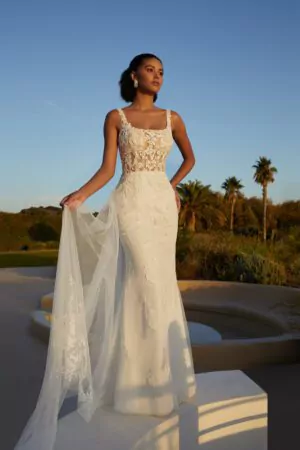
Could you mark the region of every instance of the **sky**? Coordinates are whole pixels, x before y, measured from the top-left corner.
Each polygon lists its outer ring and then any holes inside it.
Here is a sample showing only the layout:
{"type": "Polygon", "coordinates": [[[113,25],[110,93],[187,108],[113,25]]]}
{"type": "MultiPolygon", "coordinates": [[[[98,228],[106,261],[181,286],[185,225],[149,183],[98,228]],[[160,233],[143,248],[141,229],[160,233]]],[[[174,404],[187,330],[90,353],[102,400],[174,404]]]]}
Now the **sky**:
{"type": "MultiPolygon", "coordinates": [[[[100,167],[103,154],[103,122],[108,110],[126,106],[119,96],[119,76],[136,54],[147,52],[156,53],[163,61],[166,77],[156,105],[177,111],[184,120],[196,159],[196,165],[182,182],[197,179],[217,190],[228,176],[235,176],[242,181],[246,196],[261,196],[261,188],[253,182],[253,165],[260,156],[268,156],[277,168],[276,182],[270,186],[269,193],[274,202],[300,198],[300,57],[300,2],[296,0],[187,0],[183,2],[166,0],[97,1],[93,0],[11,0],[0,5],[0,49],[1,59],[0,82],[0,210],[16,212],[31,206],[58,205],[62,197],[82,186],[100,167]]],[[[116,174],[113,180],[86,201],[94,210],[98,210],[106,201],[121,176],[121,165],[118,157],[116,174]]],[[[179,149],[174,145],[167,161],[167,173],[170,179],[183,161],[179,149]]]]}

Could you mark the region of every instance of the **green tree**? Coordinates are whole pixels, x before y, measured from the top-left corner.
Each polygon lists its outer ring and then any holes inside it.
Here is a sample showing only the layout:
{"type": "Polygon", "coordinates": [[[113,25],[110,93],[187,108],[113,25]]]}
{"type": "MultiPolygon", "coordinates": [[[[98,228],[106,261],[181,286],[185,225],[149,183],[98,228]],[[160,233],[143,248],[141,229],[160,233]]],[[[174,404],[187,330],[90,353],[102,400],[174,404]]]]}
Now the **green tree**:
{"type": "Polygon", "coordinates": [[[211,190],[210,185],[204,185],[198,180],[194,181],[190,181],[186,183],[181,183],[177,186],[177,190],[180,196],[181,202],[181,208],[179,218],[179,224],[189,231],[194,232],[196,231],[196,225],[200,226],[206,229],[210,229],[213,225],[221,225],[225,220],[223,212],[216,206],[218,202],[218,196],[211,190]]]}
{"type": "Polygon", "coordinates": [[[263,209],[263,240],[266,241],[267,233],[267,213],[268,191],[268,184],[275,182],[275,173],[277,173],[277,168],[272,165],[272,161],[266,157],[260,157],[252,167],[256,170],[253,177],[256,183],[260,184],[262,187],[263,209]]]}
{"type": "Polygon", "coordinates": [[[234,224],[234,217],[235,207],[237,199],[241,194],[241,190],[244,186],[242,185],[241,180],[239,180],[234,176],[230,177],[228,177],[224,182],[221,187],[225,192],[225,199],[228,200],[231,206],[230,217],[230,231],[233,232],[234,224]]]}
{"type": "MultiPolygon", "coordinates": [[[[237,230],[241,233],[247,234],[252,233],[258,234],[259,230],[259,218],[263,216],[261,213],[257,215],[255,211],[256,210],[252,208],[251,204],[247,198],[243,196],[238,197],[235,207],[234,222],[234,226],[235,230],[237,230]]],[[[262,203],[261,199],[258,200],[262,203]]]]}

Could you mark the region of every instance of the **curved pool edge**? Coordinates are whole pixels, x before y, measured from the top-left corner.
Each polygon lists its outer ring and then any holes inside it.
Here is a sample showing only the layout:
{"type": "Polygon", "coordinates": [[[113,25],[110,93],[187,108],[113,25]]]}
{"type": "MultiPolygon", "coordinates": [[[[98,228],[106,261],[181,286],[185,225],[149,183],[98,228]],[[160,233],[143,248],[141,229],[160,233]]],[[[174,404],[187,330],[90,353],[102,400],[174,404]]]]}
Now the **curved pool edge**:
{"type": "MultiPolygon", "coordinates": [[[[221,314],[247,318],[271,325],[278,331],[278,335],[265,337],[234,339],[224,339],[217,342],[209,342],[201,344],[192,344],[194,363],[196,372],[220,370],[241,370],[263,365],[276,364],[287,364],[300,362],[300,315],[296,330],[292,328],[291,322],[294,318],[289,307],[294,303],[300,306],[300,289],[289,287],[251,284],[245,283],[198,280],[178,280],[178,285],[181,292],[184,306],[188,320],[195,322],[202,322],[198,320],[193,320],[193,313],[204,311],[217,312],[221,314]]],[[[50,323],[43,327],[35,323],[32,315],[32,324],[34,331],[47,343],[49,335],[50,323]]],[[[45,296],[39,303],[39,309],[42,305],[46,309],[45,313],[51,311],[52,293],[45,296]]]]}

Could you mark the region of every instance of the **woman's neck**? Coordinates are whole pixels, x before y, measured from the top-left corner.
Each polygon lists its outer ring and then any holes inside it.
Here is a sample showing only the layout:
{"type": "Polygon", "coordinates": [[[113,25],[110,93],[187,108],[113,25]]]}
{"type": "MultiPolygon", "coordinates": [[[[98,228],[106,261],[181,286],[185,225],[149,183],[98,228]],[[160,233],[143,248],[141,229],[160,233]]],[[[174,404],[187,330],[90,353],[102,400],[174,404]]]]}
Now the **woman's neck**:
{"type": "Polygon", "coordinates": [[[155,108],[154,107],[153,95],[145,94],[138,92],[137,92],[136,96],[131,106],[135,109],[137,109],[143,111],[151,109],[155,108]]]}

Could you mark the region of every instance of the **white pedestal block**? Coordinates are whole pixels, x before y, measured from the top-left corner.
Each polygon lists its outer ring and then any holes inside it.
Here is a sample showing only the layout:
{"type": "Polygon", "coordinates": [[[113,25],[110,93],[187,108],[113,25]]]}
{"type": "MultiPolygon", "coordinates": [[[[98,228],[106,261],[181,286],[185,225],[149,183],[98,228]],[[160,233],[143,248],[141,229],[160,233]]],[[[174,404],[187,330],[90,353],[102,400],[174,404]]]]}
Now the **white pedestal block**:
{"type": "Polygon", "coordinates": [[[241,371],[225,371],[201,374],[197,376],[198,393],[189,404],[184,404],[180,409],[180,428],[182,449],[197,450],[267,450],[267,427],[268,407],[267,394],[241,371]],[[193,402],[194,408],[190,407],[193,402]]]}
{"type": "Polygon", "coordinates": [[[197,374],[197,382],[198,390],[196,395],[190,402],[182,404],[178,412],[164,418],[160,418],[152,416],[137,416],[120,414],[106,407],[98,409],[89,423],[85,422],[77,412],[73,412],[59,420],[57,440],[55,450],[204,450],[267,450],[267,394],[241,371],[227,371],[197,374]]]}

